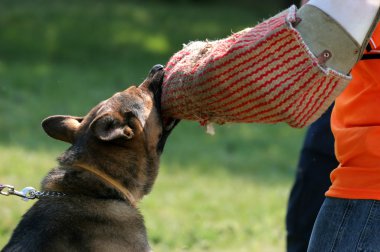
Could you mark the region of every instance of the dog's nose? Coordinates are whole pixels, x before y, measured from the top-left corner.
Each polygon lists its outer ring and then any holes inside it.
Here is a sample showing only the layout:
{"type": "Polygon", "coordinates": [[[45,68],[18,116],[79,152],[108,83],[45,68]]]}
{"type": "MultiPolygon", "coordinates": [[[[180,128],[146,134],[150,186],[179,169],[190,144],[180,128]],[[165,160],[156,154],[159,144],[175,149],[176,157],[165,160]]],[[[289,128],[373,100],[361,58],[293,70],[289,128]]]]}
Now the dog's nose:
{"type": "Polygon", "coordinates": [[[155,74],[156,73],[164,68],[164,66],[160,64],[157,64],[153,66],[150,71],[149,74],[150,77],[153,77],[155,74]]]}

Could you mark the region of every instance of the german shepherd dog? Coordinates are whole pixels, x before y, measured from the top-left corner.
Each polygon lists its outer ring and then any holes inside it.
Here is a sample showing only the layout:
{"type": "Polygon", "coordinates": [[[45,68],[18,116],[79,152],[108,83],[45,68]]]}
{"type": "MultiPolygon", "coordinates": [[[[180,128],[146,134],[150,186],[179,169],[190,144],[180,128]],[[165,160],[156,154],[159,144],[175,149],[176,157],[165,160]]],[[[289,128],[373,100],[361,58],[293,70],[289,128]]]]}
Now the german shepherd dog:
{"type": "Polygon", "coordinates": [[[1,251],[47,251],[51,252],[66,251],[128,251],[133,252],[150,251],[143,219],[135,205],[142,197],[150,192],[158,173],[159,161],[166,139],[177,122],[173,120],[164,126],[160,111],[161,85],[164,73],[162,66],[156,65],[151,70],[146,80],[138,87],[133,86],[116,94],[94,107],[85,117],[59,116],[49,117],[42,122],[43,128],[50,137],[70,143],[71,147],[58,158],[59,166],[49,172],[42,182],[42,191],[63,193],[62,197],[47,196],[40,198],[22,218],[9,242],[1,251]]]}

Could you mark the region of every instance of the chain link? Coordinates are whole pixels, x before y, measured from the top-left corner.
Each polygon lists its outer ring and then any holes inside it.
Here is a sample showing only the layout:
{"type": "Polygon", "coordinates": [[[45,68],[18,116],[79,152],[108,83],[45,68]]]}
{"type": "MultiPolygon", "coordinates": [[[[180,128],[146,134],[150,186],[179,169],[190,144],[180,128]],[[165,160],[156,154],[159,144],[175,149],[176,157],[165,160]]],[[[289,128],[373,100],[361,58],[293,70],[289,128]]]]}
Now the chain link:
{"type": "Polygon", "coordinates": [[[26,187],[20,191],[15,190],[14,186],[10,185],[6,185],[0,184],[0,195],[6,196],[10,196],[12,195],[20,197],[24,200],[26,201],[35,199],[39,199],[45,197],[61,197],[67,195],[63,193],[62,192],[48,191],[43,191],[41,192],[32,187],[26,187]]]}

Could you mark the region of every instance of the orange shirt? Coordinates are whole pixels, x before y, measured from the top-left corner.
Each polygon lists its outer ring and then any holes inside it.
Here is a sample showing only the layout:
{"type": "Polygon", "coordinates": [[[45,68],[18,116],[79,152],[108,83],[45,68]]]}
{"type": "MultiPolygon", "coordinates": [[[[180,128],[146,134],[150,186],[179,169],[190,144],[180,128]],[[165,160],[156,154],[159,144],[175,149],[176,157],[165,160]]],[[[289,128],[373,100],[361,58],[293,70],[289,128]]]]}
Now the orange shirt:
{"type": "Polygon", "coordinates": [[[371,51],[366,53],[366,57],[371,59],[362,60],[356,65],[352,71],[353,80],[344,91],[336,100],[331,119],[331,124],[335,139],[335,150],[336,156],[340,164],[331,174],[332,185],[326,194],[326,196],[341,198],[356,199],[373,199],[380,200],[380,26],[379,24],[370,42],[371,51]]]}

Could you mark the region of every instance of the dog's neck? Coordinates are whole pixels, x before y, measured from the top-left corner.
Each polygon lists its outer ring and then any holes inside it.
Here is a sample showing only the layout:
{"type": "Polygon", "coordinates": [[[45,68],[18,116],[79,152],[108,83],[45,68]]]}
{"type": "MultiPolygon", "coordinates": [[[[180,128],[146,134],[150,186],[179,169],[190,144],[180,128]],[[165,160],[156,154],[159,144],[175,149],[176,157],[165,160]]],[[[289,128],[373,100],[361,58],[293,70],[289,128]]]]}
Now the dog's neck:
{"type": "Polygon", "coordinates": [[[133,206],[136,207],[137,202],[134,195],[123,185],[118,181],[95,167],[85,163],[76,163],[73,167],[80,169],[82,169],[91,173],[108,186],[111,187],[120,193],[121,196],[133,206]]]}
{"type": "Polygon", "coordinates": [[[85,196],[102,199],[110,199],[123,200],[127,202],[132,206],[135,207],[139,200],[144,196],[144,192],[135,185],[131,180],[128,186],[124,180],[124,183],[112,177],[97,167],[83,163],[77,162],[70,165],[62,165],[57,168],[52,170],[45,178],[42,183],[42,189],[49,191],[57,191],[64,192],[68,197],[73,196],[85,196]]]}

